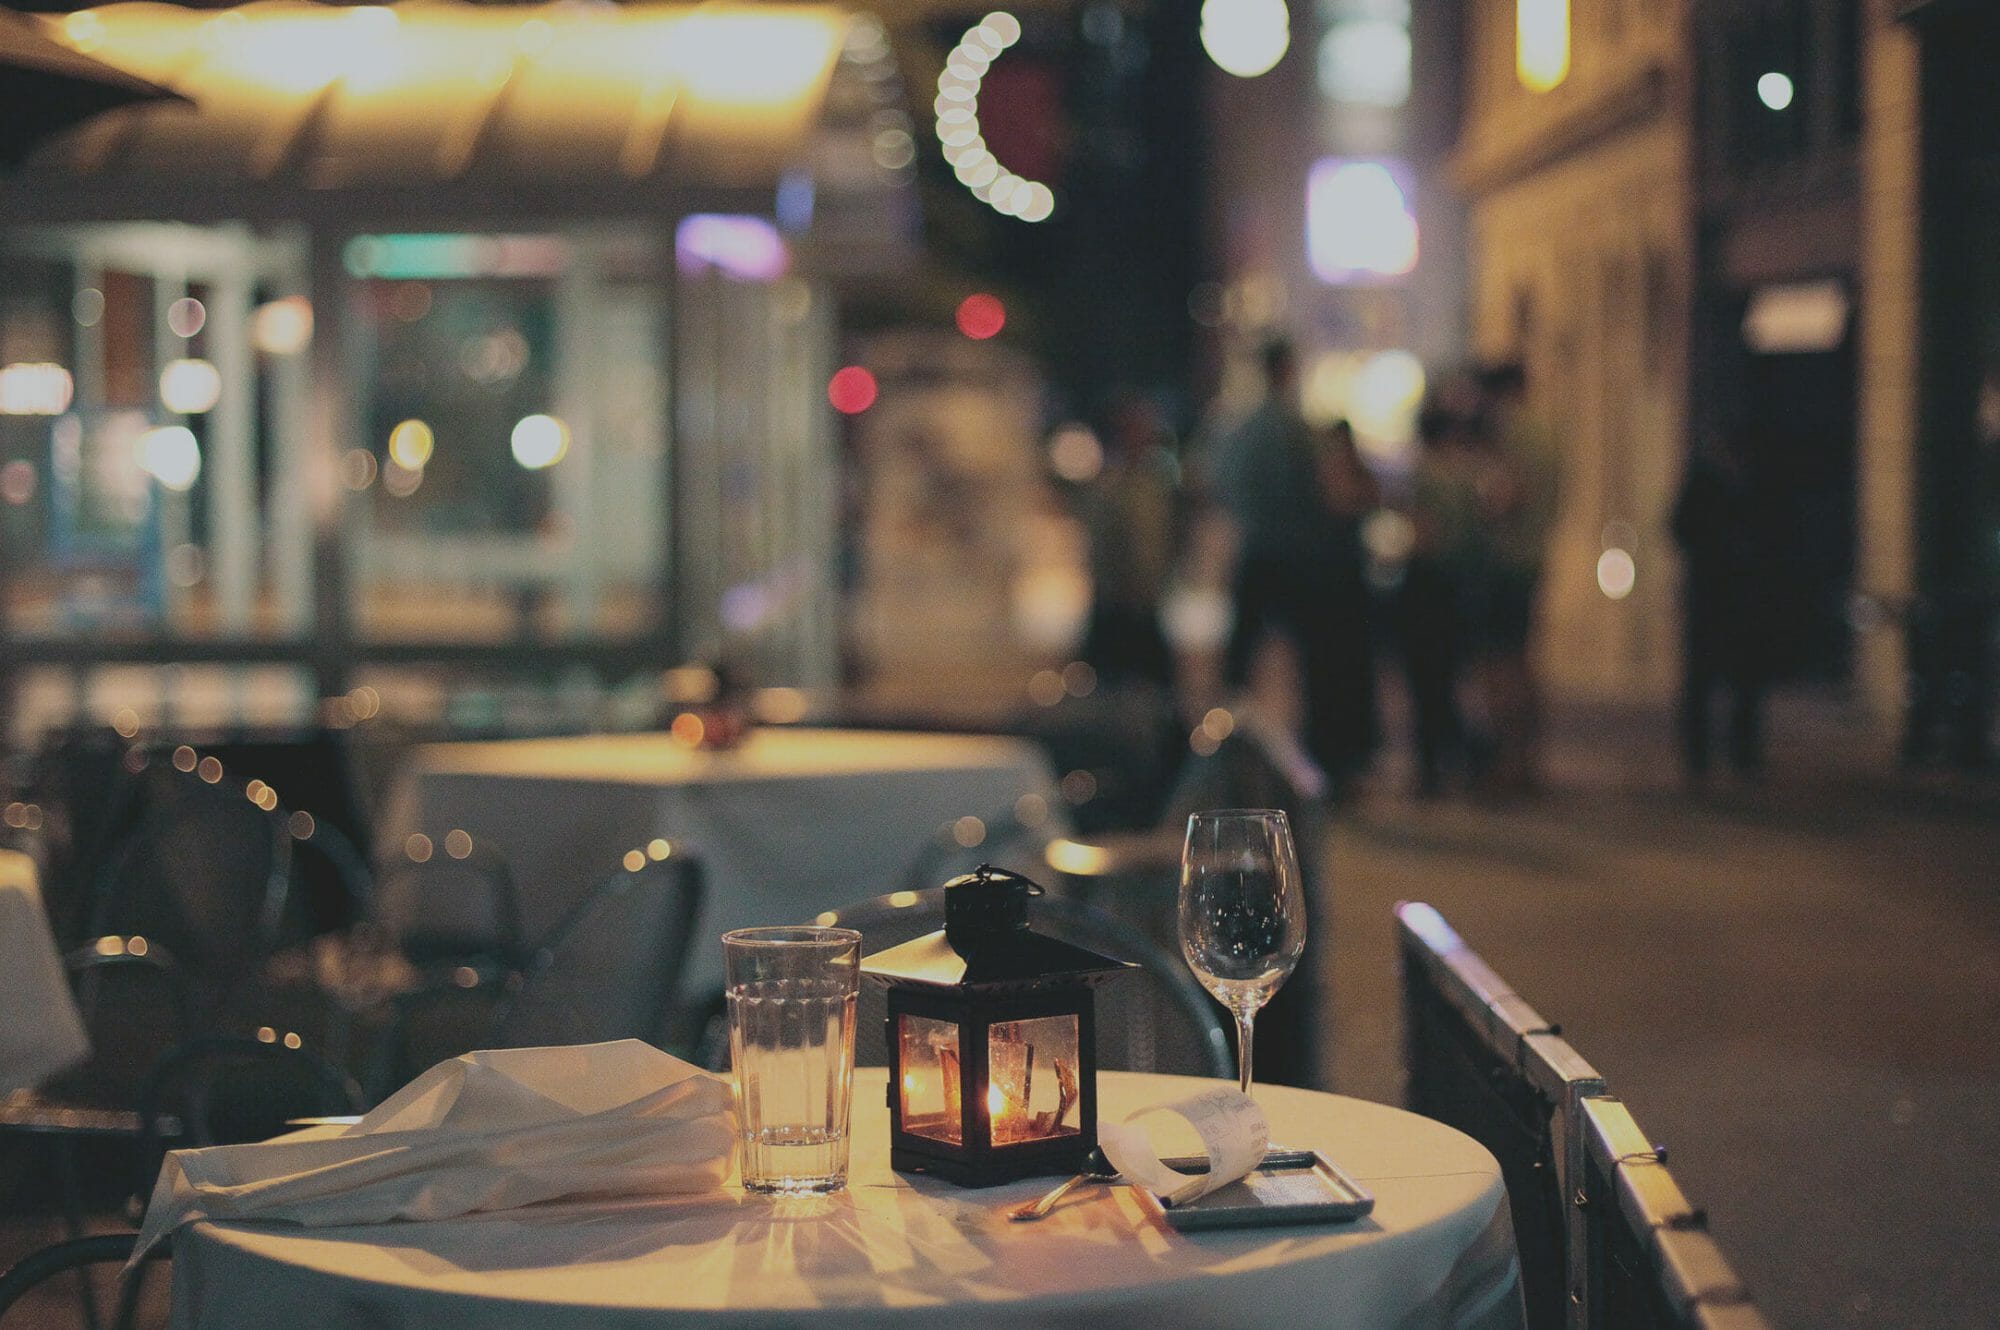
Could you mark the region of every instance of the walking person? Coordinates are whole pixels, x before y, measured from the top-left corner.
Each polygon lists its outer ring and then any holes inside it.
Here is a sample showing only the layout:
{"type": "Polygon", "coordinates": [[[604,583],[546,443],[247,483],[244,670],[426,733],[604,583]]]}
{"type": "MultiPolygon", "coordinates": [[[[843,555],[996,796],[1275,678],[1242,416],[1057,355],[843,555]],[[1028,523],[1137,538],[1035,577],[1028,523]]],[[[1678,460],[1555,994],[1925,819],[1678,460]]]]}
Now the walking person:
{"type": "Polygon", "coordinates": [[[1782,556],[1777,505],[1758,493],[1751,472],[1746,438],[1736,433],[1719,446],[1691,452],[1672,516],[1672,531],[1682,555],[1683,671],[1679,716],[1683,760],[1689,782],[1700,782],[1710,770],[1710,701],[1719,687],[1729,690],[1728,756],[1733,770],[1750,778],[1762,772],[1763,702],[1774,671],[1774,625],[1779,622],[1784,594],[1774,586],[1774,560],[1782,556]]]}
{"type": "Polygon", "coordinates": [[[1532,655],[1536,611],[1546,554],[1560,503],[1560,453],[1551,430],[1528,412],[1526,371],[1516,362],[1487,367],[1478,377],[1483,402],[1479,434],[1491,457],[1481,481],[1481,500],[1491,557],[1481,581],[1478,616],[1480,668],[1495,745],[1486,783],[1497,794],[1532,792],[1540,778],[1541,690],[1532,655]]]}
{"type": "Polygon", "coordinates": [[[1173,658],[1159,621],[1160,604],[1175,560],[1179,498],[1178,468],[1167,448],[1169,434],[1157,405],[1129,388],[1116,395],[1105,422],[1105,465],[1085,495],[1084,509],[1089,538],[1093,597],[1082,653],[1106,684],[1137,682],[1172,688],[1173,658]]]}
{"type": "Polygon", "coordinates": [[[1442,408],[1430,406],[1419,415],[1418,430],[1421,452],[1415,472],[1410,514],[1416,535],[1398,599],[1397,625],[1404,671],[1411,702],[1420,798],[1434,798],[1443,792],[1448,767],[1469,764],[1467,733],[1458,701],[1459,678],[1467,646],[1466,606],[1475,579],[1491,558],[1484,546],[1479,490],[1485,462],[1473,444],[1468,421],[1442,408]]]}
{"type": "Polygon", "coordinates": [[[1289,341],[1267,343],[1260,356],[1266,392],[1256,409],[1219,440],[1214,476],[1218,496],[1233,520],[1239,542],[1234,587],[1236,619],[1226,654],[1225,679],[1234,688],[1246,684],[1254,654],[1269,632],[1283,633],[1296,645],[1301,663],[1306,747],[1337,790],[1362,771],[1376,742],[1373,665],[1367,626],[1368,603],[1359,538],[1359,519],[1376,501],[1373,482],[1355,452],[1351,432],[1340,428],[1316,438],[1299,411],[1297,358],[1289,341]]]}

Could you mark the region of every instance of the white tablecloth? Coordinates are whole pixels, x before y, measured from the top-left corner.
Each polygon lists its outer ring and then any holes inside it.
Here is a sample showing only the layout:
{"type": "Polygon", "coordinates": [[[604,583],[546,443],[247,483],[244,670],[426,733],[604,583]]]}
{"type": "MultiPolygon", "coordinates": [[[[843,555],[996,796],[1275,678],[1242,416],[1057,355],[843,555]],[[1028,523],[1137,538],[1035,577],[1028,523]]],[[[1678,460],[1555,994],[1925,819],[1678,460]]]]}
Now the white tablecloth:
{"type": "Polygon", "coordinates": [[[819,912],[907,886],[904,875],[926,846],[957,818],[1012,819],[1020,797],[1034,794],[1059,817],[1051,773],[1040,750],[1024,741],[996,737],[779,728],[758,730],[735,752],[694,752],[659,734],[428,745],[415,750],[392,802],[384,854],[401,854],[409,834],[421,832],[441,847],[450,829],[461,829],[506,858],[520,886],[527,934],[538,937],[593,886],[618,870],[622,855],[658,836],[682,843],[702,857],[707,873],[707,896],[687,991],[720,983],[720,932],[744,926],[810,923],[819,912]]]}
{"type": "Polygon", "coordinates": [[[88,1056],[89,1044],[42,903],[34,861],[24,854],[0,849],[0,1096],[33,1087],[88,1056]]]}
{"type": "MultiPolygon", "coordinates": [[[[1498,1164],[1479,1144],[1447,1127],[1388,1107],[1286,1087],[1259,1087],[1276,1142],[1325,1151],[1377,1195],[1373,1216],[1353,1224],[1178,1234],[1151,1220],[1125,1188],[1087,1190],[1037,1224],[1009,1223],[1005,1210],[1051,1185],[1045,1178],[974,1192],[888,1170],[884,1070],[858,1071],[850,1190],[834,1198],[773,1202],[730,1188],[717,1196],[658,1202],[553,1206],[432,1223],[312,1230],[272,1225],[195,1223],[175,1239],[173,1325],[179,1330],[266,1330],[267,1326],[426,1327],[435,1330],[608,1330],[691,1326],[780,1327],[943,1326],[953,1330],[1086,1324],[1094,1330],[1306,1325],[1334,1330],[1520,1330],[1523,1320],[1512,1232],[1498,1164]]],[[[1104,1073],[1101,1109],[1113,1118],[1209,1084],[1182,1078],[1104,1073]]]]}

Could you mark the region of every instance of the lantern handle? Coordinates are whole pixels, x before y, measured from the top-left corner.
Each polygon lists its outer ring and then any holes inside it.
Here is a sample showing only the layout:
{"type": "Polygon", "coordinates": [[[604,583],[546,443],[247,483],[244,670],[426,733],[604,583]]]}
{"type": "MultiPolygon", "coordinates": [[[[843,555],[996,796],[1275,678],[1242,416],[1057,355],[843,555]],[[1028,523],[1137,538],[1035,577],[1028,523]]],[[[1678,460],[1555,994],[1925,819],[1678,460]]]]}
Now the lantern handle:
{"type": "Polygon", "coordinates": [[[1040,884],[1022,874],[986,863],[981,863],[972,874],[984,884],[991,884],[1003,881],[1017,882],[1023,884],[1028,895],[1038,897],[1046,895],[1046,889],[1040,884]]]}

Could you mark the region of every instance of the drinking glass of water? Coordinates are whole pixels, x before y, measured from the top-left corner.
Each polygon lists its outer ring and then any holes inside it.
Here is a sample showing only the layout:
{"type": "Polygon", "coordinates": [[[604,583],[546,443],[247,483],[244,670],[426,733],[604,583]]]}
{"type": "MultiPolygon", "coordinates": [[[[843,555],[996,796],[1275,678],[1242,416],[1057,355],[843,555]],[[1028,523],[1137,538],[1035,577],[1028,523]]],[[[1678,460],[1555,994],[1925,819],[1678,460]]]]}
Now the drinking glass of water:
{"type": "Polygon", "coordinates": [[[723,936],[734,1077],[742,1144],[741,1178],[747,1191],[785,1195],[841,1191],[846,1186],[861,934],[842,928],[775,927],[735,930],[723,936]]]}
{"type": "Polygon", "coordinates": [[[1240,1088],[1247,1094],[1252,1084],[1253,1022],[1256,1014],[1293,972],[1303,953],[1306,937],[1305,905],[1298,862],[1287,816],[1283,811],[1254,809],[1199,812],[1190,817],[1185,841],[1179,897],[1179,933],[1184,957],[1203,986],[1234,1015],[1238,1034],[1240,1088]]]}

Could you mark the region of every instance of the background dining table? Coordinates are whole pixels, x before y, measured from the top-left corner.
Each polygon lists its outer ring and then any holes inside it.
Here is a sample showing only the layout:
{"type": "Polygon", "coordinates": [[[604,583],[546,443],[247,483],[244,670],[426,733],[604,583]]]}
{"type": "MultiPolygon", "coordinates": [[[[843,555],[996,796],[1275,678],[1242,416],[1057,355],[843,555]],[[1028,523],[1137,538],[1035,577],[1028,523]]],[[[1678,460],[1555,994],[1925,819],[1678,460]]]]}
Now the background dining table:
{"type": "MultiPolygon", "coordinates": [[[[527,937],[540,937],[595,885],[618,871],[622,854],[663,837],[701,856],[708,885],[698,938],[743,926],[809,923],[822,910],[907,887],[927,848],[948,843],[958,819],[975,817],[989,836],[1020,823],[1024,811],[1047,828],[1064,826],[1061,801],[1046,758],[1033,743],[1002,737],[784,727],[758,729],[738,748],[721,752],[690,748],[661,733],[426,745],[413,751],[391,795],[382,855],[403,855],[410,835],[425,835],[437,846],[455,829],[504,858],[519,890],[527,937]]],[[[683,991],[694,992],[720,983],[720,948],[698,944],[683,991]]]]}
{"type": "Polygon", "coordinates": [[[44,908],[35,861],[19,851],[0,850],[0,1096],[32,1088],[89,1056],[90,1045],[44,908]]]}
{"type": "MultiPolygon", "coordinates": [[[[274,1224],[197,1221],[175,1236],[172,1323],[176,1330],[246,1330],[290,1323],[338,1329],[400,1325],[462,1330],[612,1330],[690,1326],[829,1327],[948,1325],[954,1330],[1089,1323],[1096,1329],[1301,1324],[1340,1330],[1522,1330],[1518,1263],[1500,1169],[1487,1150],[1455,1130],[1396,1108],[1277,1085],[1256,1088],[1277,1143],[1323,1151],[1377,1197],[1372,1214],[1350,1223],[1179,1233],[1151,1216],[1126,1186],[1085,1188],[1037,1224],[1010,1223],[1005,1212],[1050,1187],[1050,1178],[973,1191],[889,1170],[885,1070],[857,1071],[849,1189],[831,1197],[770,1200],[731,1186],[716,1194],[655,1200],[563,1203],[433,1222],[316,1229],[274,1224]]],[[[1109,1072],[1100,1081],[1102,1111],[1113,1120],[1214,1084],[1188,1078],[1109,1072]]]]}

